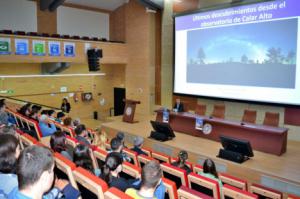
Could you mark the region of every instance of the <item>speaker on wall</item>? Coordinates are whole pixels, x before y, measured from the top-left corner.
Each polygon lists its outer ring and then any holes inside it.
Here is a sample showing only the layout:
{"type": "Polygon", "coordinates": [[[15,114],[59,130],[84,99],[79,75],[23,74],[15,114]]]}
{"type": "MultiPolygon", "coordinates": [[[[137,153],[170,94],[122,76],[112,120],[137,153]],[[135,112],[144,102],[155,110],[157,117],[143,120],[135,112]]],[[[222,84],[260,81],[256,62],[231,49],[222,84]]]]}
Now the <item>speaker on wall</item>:
{"type": "Polygon", "coordinates": [[[89,71],[99,71],[100,69],[100,58],[104,57],[103,56],[103,54],[102,49],[90,49],[88,50],[87,51],[88,61],[89,71]]]}

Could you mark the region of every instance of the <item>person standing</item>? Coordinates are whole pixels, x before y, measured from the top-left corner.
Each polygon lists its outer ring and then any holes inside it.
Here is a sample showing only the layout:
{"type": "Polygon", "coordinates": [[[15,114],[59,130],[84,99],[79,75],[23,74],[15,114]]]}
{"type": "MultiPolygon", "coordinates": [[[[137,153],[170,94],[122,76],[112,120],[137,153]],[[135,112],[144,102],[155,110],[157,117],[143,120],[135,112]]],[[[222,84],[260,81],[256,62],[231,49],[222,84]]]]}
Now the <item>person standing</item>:
{"type": "Polygon", "coordinates": [[[71,109],[70,103],[68,102],[67,98],[63,98],[62,105],[61,106],[61,110],[64,112],[69,113],[71,109]]]}

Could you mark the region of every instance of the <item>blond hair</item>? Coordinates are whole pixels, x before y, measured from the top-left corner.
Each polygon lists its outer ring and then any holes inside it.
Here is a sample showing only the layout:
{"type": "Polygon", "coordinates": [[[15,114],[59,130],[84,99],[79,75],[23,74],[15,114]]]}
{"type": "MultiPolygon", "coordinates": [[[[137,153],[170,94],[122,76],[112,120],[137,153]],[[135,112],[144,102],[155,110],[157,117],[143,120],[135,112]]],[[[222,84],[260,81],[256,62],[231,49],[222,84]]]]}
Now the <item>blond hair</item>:
{"type": "Polygon", "coordinates": [[[94,140],[93,144],[105,150],[105,144],[107,140],[107,133],[102,129],[95,129],[94,140]]]}

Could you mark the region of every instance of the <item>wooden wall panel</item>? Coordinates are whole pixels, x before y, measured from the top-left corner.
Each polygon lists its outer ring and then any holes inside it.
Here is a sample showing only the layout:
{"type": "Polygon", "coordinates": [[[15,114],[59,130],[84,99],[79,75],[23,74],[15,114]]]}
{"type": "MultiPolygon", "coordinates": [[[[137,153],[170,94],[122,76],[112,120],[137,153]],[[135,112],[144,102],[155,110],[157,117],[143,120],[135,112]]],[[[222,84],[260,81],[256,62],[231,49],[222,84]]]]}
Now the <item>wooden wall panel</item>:
{"type": "Polygon", "coordinates": [[[110,40],[117,41],[121,41],[125,42],[126,41],[126,37],[125,18],[125,6],[121,6],[114,11],[110,13],[110,19],[109,17],[110,27],[110,40]]]}
{"type": "Polygon", "coordinates": [[[37,2],[37,19],[38,33],[44,33],[53,34],[57,33],[57,11],[49,12],[48,10],[44,11],[41,11],[39,8],[39,2],[37,2]]]}

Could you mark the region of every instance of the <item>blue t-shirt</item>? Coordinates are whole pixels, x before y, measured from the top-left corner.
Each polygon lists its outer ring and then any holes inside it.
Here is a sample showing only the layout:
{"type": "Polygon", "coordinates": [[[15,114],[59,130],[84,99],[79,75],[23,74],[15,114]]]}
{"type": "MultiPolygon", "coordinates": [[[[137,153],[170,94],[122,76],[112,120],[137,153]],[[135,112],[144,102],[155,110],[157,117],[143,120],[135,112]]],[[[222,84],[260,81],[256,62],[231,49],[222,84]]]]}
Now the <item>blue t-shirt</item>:
{"type": "Polygon", "coordinates": [[[12,192],[8,195],[8,199],[33,199],[31,198],[26,196],[20,192],[19,191],[17,187],[15,188],[14,188],[12,192]]]}

